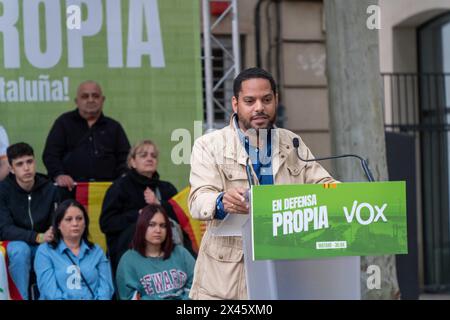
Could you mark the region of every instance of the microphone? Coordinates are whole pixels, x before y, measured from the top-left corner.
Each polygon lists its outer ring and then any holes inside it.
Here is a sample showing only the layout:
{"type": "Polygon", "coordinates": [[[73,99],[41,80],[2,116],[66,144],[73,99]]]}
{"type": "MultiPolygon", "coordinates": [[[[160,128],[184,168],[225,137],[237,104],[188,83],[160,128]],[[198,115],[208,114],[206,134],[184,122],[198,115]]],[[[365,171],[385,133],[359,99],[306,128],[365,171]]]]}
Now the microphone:
{"type": "MultiPolygon", "coordinates": [[[[254,181],[252,173],[250,168],[249,163],[250,158],[248,157],[247,156],[246,163],[246,172],[249,185],[249,187],[250,189],[253,184],[254,186],[254,181]]],[[[246,135],[245,137],[245,149],[248,149],[249,147],[249,139],[246,135]]]]}
{"type": "Polygon", "coordinates": [[[248,163],[249,158],[247,158],[246,165],[246,172],[249,185],[250,188],[251,186],[255,184],[254,183],[253,175],[252,175],[250,167],[248,163]]]}
{"type": "Polygon", "coordinates": [[[298,149],[299,147],[299,139],[295,137],[292,141],[293,142],[293,146],[296,150],[296,155],[301,161],[308,162],[336,159],[341,158],[350,157],[354,157],[360,160],[361,161],[361,165],[369,182],[373,182],[375,181],[371,172],[368,165],[367,160],[366,160],[359,156],[354,154],[347,154],[335,156],[326,157],[311,159],[302,159],[299,155],[298,149]]]}

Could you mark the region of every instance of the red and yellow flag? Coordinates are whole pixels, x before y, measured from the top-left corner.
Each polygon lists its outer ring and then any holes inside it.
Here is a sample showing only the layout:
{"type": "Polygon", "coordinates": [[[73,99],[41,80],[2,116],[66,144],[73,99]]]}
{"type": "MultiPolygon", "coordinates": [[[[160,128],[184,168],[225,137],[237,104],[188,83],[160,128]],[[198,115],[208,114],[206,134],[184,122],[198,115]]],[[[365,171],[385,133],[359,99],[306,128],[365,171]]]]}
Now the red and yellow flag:
{"type": "Polygon", "coordinates": [[[103,200],[105,196],[107,190],[112,183],[113,182],[78,182],[76,189],[76,200],[84,205],[89,215],[90,224],[89,227],[89,232],[91,241],[100,246],[106,253],[106,241],[105,236],[100,229],[99,220],[102,208],[103,200]]]}
{"type": "MultiPolygon", "coordinates": [[[[106,240],[104,234],[100,231],[99,221],[103,200],[107,190],[111,184],[111,182],[83,182],[77,184],[76,193],[76,200],[83,204],[88,212],[90,220],[89,232],[91,237],[91,241],[101,246],[106,253],[106,240]]],[[[188,208],[188,204],[187,200],[189,195],[190,187],[187,187],[168,200],[173,208],[181,227],[188,235],[191,241],[193,250],[198,252],[200,245],[201,239],[205,231],[206,226],[204,222],[192,218],[188,208]]]]}
{"type": "Polygon", "coordinates": [[[176,195],[168,201],[172,206],[175,212],[181,227],[188,235],[191,241],[193,250],[198,253],[199,248],[201,240],[206,228],[205,222],[193,219],[189,211],[188,204],[188,198],[190,187],[186,187],[176,195]]]}

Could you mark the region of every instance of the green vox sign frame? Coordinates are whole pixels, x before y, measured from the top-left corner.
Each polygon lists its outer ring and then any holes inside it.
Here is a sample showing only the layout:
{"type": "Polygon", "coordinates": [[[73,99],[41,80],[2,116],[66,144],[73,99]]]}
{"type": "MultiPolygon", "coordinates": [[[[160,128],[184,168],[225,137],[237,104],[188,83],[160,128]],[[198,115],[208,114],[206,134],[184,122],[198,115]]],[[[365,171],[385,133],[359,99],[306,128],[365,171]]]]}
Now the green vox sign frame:
{"type": "Polygon", "coordinates": [[[273,185],[253,186],[251,191],[253,260],[275,259],[310,259],[343,256],[360,256],[394,254],[407,254],[406,188],[404,180],[397,182],[380,182],[298,185],[273,185]]]}

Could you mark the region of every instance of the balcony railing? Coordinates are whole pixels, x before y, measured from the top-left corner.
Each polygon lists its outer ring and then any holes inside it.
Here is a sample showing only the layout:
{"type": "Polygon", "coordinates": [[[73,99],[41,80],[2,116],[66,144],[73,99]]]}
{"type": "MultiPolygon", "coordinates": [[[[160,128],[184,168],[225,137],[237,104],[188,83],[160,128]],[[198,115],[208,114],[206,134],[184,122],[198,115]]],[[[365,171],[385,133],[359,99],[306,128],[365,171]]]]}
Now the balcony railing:
{"type": "Polygon", "coordinates": [[[385,127],[387,131],[401,132],[413,134],[425,131],[449,131],[450,127],[450,73],[382,73],[385,97],[385,127]]]}

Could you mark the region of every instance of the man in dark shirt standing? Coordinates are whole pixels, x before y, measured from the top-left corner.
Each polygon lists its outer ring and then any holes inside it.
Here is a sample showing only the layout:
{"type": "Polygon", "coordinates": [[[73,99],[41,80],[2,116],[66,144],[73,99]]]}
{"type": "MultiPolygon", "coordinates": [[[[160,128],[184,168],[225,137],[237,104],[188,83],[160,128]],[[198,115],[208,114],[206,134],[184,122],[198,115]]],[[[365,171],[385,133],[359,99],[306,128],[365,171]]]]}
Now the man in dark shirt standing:
{"type": "Polygon", "coordinates": [[[93,81],[85,81],[79,85],[75,102],[78,109],[63,114],[56,120],[48,135],[43,154],[43,161],[48,171],[49,176],[53,178],[60,187],[65,187],[72,191],[75,181],[112,181],[121,175],[126,169],[126,161],[130,145],[127,137],[120,123],[108,117],[104,116],[102,110],[105,99],[99,84],[93,81]]]}

